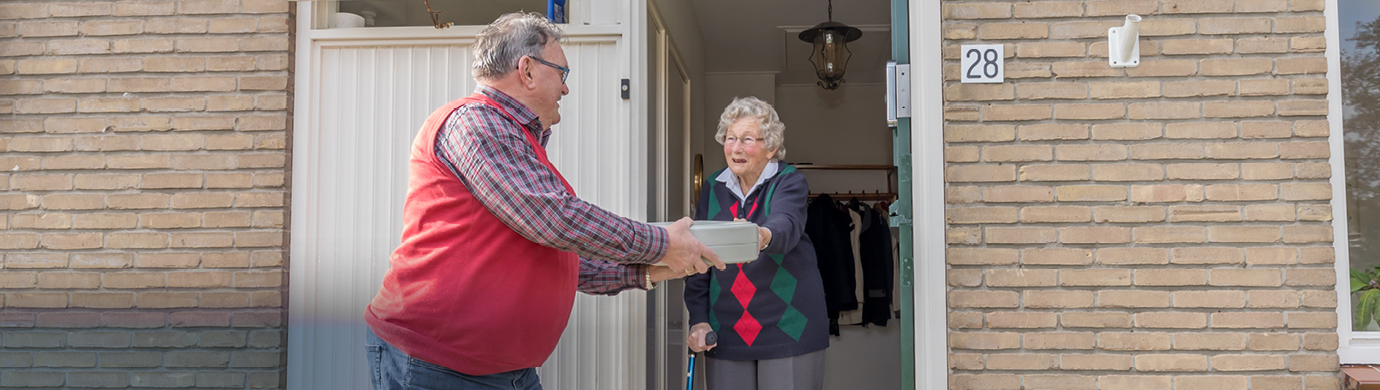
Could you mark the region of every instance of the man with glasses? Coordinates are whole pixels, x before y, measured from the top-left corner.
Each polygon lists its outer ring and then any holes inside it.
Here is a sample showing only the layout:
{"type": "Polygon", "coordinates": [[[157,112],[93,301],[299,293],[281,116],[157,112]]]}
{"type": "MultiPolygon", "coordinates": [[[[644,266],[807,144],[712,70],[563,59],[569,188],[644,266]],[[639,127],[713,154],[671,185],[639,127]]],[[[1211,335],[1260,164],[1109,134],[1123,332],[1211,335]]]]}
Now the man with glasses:
{"type": "Polygon", "coordinates": [[[540,14],[506,14],[480,32],[473,46],[473,74],[480,85],[472,95],[438,108],[426,121],[412,144],[402,243],[393,253],[382,287],[365,312],[367,358],[374,389],[540,389],[535,370],[550,356],[568,320],[576,291],[611,295],[630,288],[650,289],[657,281],[707,272],[706,258],[721,270],[725,267],[715,254],[689,233],[690,219],[685,218],[665,229],[626,219],[581,200],[547,158],[545,148],[551,126],[560,121],[559,100],[570,91],[564,82],[571,70],[559,42],[564,34],[540,14]]]}

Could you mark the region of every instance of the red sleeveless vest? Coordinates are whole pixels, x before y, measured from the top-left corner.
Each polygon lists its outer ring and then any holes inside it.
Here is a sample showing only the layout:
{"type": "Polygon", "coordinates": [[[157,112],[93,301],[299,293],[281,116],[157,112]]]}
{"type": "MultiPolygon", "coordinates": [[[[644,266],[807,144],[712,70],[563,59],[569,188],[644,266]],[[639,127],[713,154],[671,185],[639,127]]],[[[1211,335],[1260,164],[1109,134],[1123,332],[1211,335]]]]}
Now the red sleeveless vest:
{"type": "MultiPolygon", "coordinates": [[[[517,123],[498,103],[478,92],[471,96],[453,101],[432,113],[414,140],[409,161],[410,177],[403,217],[405,225],[401,244],[393,253],[381,288],[367,308],[363,318],[378,337],[412,357],[471,375],[485,375],[539,366],[551,355],[571,314],[578,276],[578,255],[533,243],[517,233],[491,213],[437,157],[434,148],[437,132],[453,111],[466,104],[485,104],[498,109],[517,123]]],[[[522,132],[542,163],[559,177],[573,196],[574,191],[548,159],[535,137],[524,128],[522,132]]]]}

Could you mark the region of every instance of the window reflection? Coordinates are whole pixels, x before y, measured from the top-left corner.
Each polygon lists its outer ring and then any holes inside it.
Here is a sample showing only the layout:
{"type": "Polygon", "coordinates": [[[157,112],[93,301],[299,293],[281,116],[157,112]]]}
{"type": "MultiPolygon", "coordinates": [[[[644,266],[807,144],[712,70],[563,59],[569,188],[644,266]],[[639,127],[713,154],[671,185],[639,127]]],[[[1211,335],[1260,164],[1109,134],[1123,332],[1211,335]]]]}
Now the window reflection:
{"type": "MultiPolygon", "coordinates": [[[[1342,40],[1341,51],[1345,177],[1349,255],[1349,269],[1370,270],[1380,263],[1380,51],[1380,3],[1372,0],[1339,0],[1339,33],[1342,40]]],[[[1354,295],[1345,301],[1355,307],[1354,295]]],[[[1377,330],[1373,322],[1369,328],[1356,330],[1377,330]]]]}

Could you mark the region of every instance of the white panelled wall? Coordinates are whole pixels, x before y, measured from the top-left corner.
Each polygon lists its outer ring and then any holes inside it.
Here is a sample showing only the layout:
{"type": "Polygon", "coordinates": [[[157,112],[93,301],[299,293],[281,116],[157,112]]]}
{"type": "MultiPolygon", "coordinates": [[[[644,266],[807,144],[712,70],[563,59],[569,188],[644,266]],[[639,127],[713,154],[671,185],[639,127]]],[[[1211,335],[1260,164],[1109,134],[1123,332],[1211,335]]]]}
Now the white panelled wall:
{"type": "MultiPolygon", "coordinates": [[[[476,85],[470,74],[468,47],[478,27],[463,27],[441,30],[424,27],[330,30],[311,30],[306,20],[299,25],[292,172],[288,387],[294,389],[370,389],[364,357],[362,311],[378,290],[392,250],[400,242],[401,216],[407,181],[407,156],[412,139],[428,114],[448,101],[469,95],[476,85]]],[[[563,45],[572,70],[568,83],[572,92],[561,101],[562,123],[556,126],[547,151],[581,198],[619,214],[640,220],[644,215],[645,138],[631,130],[632,101],[620,98],[619,84],[629,70],[626,26],[571,25],[565,27],[570,39],[563,45]]],[[[539,371],[546,390],[633,389],[645,384],[645,293],[636,291],[609,298],[578,295],[573,315],[555,353],[539,371]]],[[[299,3],[299,15],[311,15],[309,3],[299,3]]]]}

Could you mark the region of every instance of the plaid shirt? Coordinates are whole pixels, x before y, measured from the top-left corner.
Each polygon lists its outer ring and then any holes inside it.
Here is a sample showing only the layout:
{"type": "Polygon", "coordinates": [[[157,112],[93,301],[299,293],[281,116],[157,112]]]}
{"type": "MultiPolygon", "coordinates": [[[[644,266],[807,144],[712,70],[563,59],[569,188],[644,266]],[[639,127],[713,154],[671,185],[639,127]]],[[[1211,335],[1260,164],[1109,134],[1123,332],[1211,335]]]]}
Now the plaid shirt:
{"type": "Polygon", "coordinates": [[[476,91],[494,100],[523,125],[519,126],[500,111],[484,105],[466,105],[454,111],[438,132],[435,148],[437,155],[487,209],[522,236],[539,244],[579,254],[579,291],[590,294],[612,295],[629,288],[644,288],[647,265],[661,259],[668,249],[669,241],[666,230],[621,217],[581,200],[568,192],[558,177],[540,161],[521,131],[531,132],[544,148],[551,132],[543,128],[536,113],[513,98],[489,86],[481,85],[476,91]],[[599,259],[617,259],[622,265],[599,259]]]}

